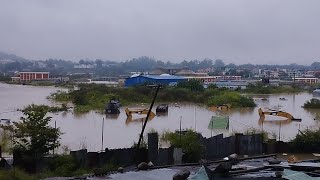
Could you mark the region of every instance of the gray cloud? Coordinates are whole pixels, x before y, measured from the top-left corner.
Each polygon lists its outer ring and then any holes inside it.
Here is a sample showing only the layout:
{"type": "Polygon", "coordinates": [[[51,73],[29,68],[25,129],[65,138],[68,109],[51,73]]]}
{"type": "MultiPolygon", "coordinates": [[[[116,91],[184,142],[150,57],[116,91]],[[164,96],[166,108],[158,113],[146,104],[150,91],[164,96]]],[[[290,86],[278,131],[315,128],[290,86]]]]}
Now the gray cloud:
{"type": "Polygon", "coordinates": [[[81,58],[95,58],[112,59],[120,61],[144,55],[164,60],[178,61],[194,59],[210,58],[214,59],[219,58],[238,64],[243,63],[292,63],[309,64],[314,61],[319,61],[320,55],[320,26],[319,21],[320,13],[319,9],[320,1],[316,0],[301,1],[297,0],[241,0],[225,0],[221,1],[209,0],[130,0],[124,1],[118,0],[0,0],[0,50],[34,59],[57,58],[72,59],[77,60],[81,58]]]}

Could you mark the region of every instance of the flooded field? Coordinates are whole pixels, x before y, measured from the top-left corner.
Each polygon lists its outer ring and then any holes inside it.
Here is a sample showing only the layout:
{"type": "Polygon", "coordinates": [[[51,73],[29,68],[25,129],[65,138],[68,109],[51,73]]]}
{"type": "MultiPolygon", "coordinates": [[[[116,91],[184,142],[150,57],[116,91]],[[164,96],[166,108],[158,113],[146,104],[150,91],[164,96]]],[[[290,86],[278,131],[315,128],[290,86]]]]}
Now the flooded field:
{"type": "MultiPolygon", "coordinates": [[[[207,137],[222,133],[226,136],[238,132],[245,132],[251,129],[263,130],[268,132],[273,137],[286,141],[295,136],[299,129],[314,128],[319,127],[320,121],[316,119],[320,114],[319,110],[308,111],[301,107],[305,102],[314,96],[308,93],[300,93],[298,94],[260,95],[251,95],[258,106],[255,108],[248,108],[234,109],[223,112],[213,112],[203,107],[193,104],[186,104],[174,103],[170,104],[168,114],[157,116],[148,122],[145,132],[155,130],[160,133],[168,130],[173,131],[178,130],[180,126],[180,121],[183,129],[190,128],[202,133],[202,135],[207,137]],[[283,121],[283,118],[268,117],[263,121],[259,121],[258,108],[266,109],[279,109],[290,113],[296,118],[301,118],[302,122],[294,121],[283,121]],[[215,115],[222,115],[229,116],[229,130],[213,130],[208,129],[210,118],[215,115]]],[[[114,116],[108,117],[103,114],[92,112],[84,114],[75,114],[72,112],[64,112],[53,114],[49,114],[52,118],[52,124],[56,123],[63,133],[60,144],[65,145],[74,150],[82,148],[86,148],[92,151],[96,151],[101,150],[102,122],[105,119],[103,148],[117,148],[130,147],[138,138],[142,125],[142,121],[129,121],[122,106],[119,116],[114,116]]],[[[60,89],[53,87],[41,87],[0,84],[0,118],[7,118],[13,121],[18,120],[23,114],[15,110],[32,103],[39,104],[47,104],[54,105],[55,103],[45,99],[49,94],[60,89]]],[[[134,107],[148,107],[150,104],[138,104],[134,107]]]]}

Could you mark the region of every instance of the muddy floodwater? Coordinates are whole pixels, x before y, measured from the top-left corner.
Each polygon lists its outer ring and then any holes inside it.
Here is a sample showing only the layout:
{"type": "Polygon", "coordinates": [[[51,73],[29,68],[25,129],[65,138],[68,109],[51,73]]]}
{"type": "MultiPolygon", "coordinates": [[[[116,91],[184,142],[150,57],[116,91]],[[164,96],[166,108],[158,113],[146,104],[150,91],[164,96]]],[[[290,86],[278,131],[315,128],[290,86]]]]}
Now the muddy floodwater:
{"type": "MultiPolygon", "coordinates": [[[[194,129],[207,137],[223,133],[225,137],[238,132],[245,132],[251,129],[262,130],[268,132],[271,137],[286,141],[294,137],[298,131],[308,128],[318,128],[320,125],[320,120],[317,120],[320,115],[320,110],[306,110],[301,107],[304,102],[314,97],[308,93],[299,93],[297,94],[259,95],[251,95],[257,104],[257,108],[247,108],[233,109],[223,112],[219,111],[213,112],[204,107],[192,104],[173,103],[169,105],[168,113],[154,118],[148,122],[145,132],[149,132],[154,129],[160,133],[168,130],[171,131],[179,130],[181,121],[182,129],[194,129]],[[275,109],[285,111],[290,113],[296,118],[301,118],[302,122],[296,121],[287,121],[283,118],[269,116],[263,121],[259,120],[258,109],[260,107],[264,109],[275,109]],[[229,116],[229,129],[221,130],[212,130],[208,129],[209,122],[212,116],[218,115],[229,116]]],[[[123,109],[127,107],[121,107],[119,116],[108,116],[93,111],[89,113],[81,114],[75,114],[71,111],[52,114],[48,114],[53,118],[51,123],[52,127],[56,121],[56,126],[64,133],[61,138],[61,144],[73,150],[82,148],[86,148],[91,151],[99,151],[102,147],[101,136],[102,138],[102,122],[104,117],[104,135],[103,148],[120,148],[132,146],[137,140],[142,127],[142,122],[138,120],[129,121],[123,109]]],[[[10,119],[16,122],[23,114],[16,110],[32,103],[37,104],[43,104],[56,105],[57,103],[45,99],[50,93],[55,92],[62,88],[13,85],[4,84],[0,83],[0,119],[10,119]]],[[[148,107],[150,104],[137,104],[132,107],[148,107]]],[[[133,118],[143,117],[138,115],[133,118]]]]}

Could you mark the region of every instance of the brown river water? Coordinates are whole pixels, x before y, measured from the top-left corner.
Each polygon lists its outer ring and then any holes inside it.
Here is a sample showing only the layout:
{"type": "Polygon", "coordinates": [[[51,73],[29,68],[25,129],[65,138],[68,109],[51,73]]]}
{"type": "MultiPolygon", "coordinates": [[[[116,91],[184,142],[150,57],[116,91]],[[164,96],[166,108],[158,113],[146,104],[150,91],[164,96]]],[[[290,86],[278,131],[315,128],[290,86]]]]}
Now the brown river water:
{"type": "MultiPolygon", "coordinates": [[[[251,129],[264,130],[272,137],[286,141],[292,139],[298,131],[308,128],[318,128],[320,125],[320,120],[316,120],[320,115],[320,110],[306,110],[301,107],[305,102],[314,96],[309,93],[300,93],[296,94],[260,95],[252,95],[258,107],[253,108],[238,108],[223,112],[213,112],[204,107],[193,104],[187,104],[175,103],[169,104],[169,110],[167,115],[157,116],[148,122],[145,133],[154,130],[160,133],[168,130],[172,131],[179,130],[181,120],[182,129],[194,129],[206,137],[222,133],[226,136],[239,132],[245,132],[251,129]],[[283,118],[268,116],[263,122],[259,121],[258,108],[262,108],[279,109],[290,113],[296,118],[302,118],[302,122],[290,121],[279,121],[284,119],[283,118]],[[222,115],[229,116],[229,130],[211,130],[207,128],[211,117],[216,115],[222,115]],[[286,98],[286,100],[279,100],[280,96],[286,98]],[[262,100],[262,98],[267,98],[267,100],[262,100]]],[[[72,111],[68,112],[53,113],[47,114],[52,117],[51,125],[54,126],[55,121],[57,126],[64,133],[61,138],[61,144],[68,147],[72,150],[76,150],[82,148],[86,148],[91,151],[99,151],[102,147],[102,122],[105,117],[104,123],[103,144],[103,148],[122,148],[132,146],[134,142],[137,142],[142,126],[142,121],[128,121],[123,106],[118,116],[110,117],[93,111],[89,113],[81,114],[74,114],[72,111]]],[[[54,87],[39,87],[33,86],[11,85],[0,83],[0,119],[10,119],[16,122],[23,114],[16,110],[32,103],[37,104],[44,104],[55,105],[57,104],[45,98],[51,93],[61,89],[54,87]]],[[[137,104],[136,107],[148,107],[150,104],[137,104]]]]}

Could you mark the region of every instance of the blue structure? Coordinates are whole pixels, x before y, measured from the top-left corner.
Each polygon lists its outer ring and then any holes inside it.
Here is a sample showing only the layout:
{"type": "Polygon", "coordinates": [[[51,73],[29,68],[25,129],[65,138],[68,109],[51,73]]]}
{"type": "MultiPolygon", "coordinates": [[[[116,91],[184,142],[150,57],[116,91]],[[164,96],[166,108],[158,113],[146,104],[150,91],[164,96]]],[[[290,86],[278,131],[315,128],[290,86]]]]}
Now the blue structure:
{"type": "Polygon", "coordinates": [[[150,85],[151,84],[155,85],[159,84],[164,85],[174,85],[178,83],[178,82],[187,81],[187,79],[183,77],[176,76],[170,75],[164,74],[166,75],[134,75],[129,78],[126,79],[125,83],[125,87],[129,87],[142,85],[146,84],[150,85]]]}

